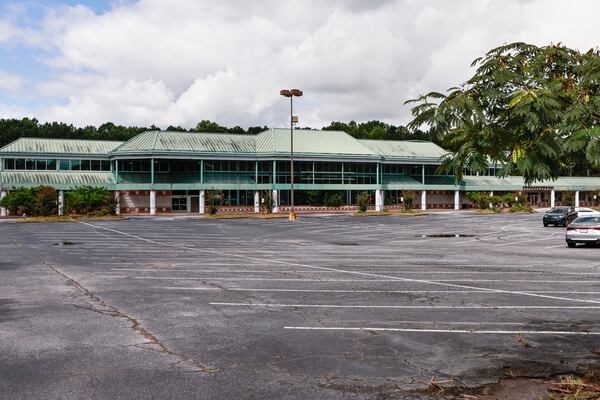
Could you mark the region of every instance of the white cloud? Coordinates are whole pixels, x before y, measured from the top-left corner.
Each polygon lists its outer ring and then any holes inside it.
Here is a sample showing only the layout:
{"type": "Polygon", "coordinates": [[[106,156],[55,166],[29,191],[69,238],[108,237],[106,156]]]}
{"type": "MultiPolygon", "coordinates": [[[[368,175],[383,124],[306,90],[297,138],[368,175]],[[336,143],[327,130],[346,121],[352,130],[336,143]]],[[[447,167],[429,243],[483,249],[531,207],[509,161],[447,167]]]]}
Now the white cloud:
{"type": "Polygon", "coordinates": [[[469,76],[471,61],[489,49],[506,42],[525,41],[541,45],[560,41],[569,46],[585,50],[596,45],[600,30],[594,19],[600,11],[600,3],[593,0],[579,0],[576,6],[566,7],[562,0],[466,0],[459,2],[443,0],[382,0],[371,2],[352,0],[237,1],[181,0],[174,2],[159,0],[141,0],[137,2],[117,2],[110,11],[98,15],[84,6],[54,8],[49,12],[37,30],[28,35],[14,32],[14,25],[0,21],[0,39],[29,36],[27,45],[50,50],[45,61],[53,74],[37,88],[40,96],[65,100],[37,112],[42,119],[66,121],[82,125],[110,120],[119,123],[143,125],[151,124],[192,126],[201,119],[211,119],[227,125],[283,125],[287,119],[288,103],[277,95],[280,88],[303,88],[306,95],[295,103],[303,125],[322,126],[333,120],[381,119],[395,123],[406,123],[411,116],[403,101],[430,90],[442,90],[459,83],[469,76]]]}
{"type": "Polygon", "coordinates": [[[22,88],[24,83],[24,79],[19,75],[13,74],[0,70],[0,90],[12,91],[16,91],[22,88]]]}

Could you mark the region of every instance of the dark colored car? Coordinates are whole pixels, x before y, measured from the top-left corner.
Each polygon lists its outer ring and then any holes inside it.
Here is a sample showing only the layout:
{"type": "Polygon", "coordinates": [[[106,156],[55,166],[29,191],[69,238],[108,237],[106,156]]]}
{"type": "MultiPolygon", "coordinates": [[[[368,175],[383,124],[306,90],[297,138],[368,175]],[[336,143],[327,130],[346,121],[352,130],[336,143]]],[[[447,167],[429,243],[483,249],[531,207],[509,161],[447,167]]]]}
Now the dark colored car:
{"type": "Polygon", "coordinates": [[[543,218],[543,225],[546,227],[551,224],[557,226],[566,226],[573,220],[577,217],[577,213],[574,207],[556,207],[549,209],[545,214],[543,218]]]}

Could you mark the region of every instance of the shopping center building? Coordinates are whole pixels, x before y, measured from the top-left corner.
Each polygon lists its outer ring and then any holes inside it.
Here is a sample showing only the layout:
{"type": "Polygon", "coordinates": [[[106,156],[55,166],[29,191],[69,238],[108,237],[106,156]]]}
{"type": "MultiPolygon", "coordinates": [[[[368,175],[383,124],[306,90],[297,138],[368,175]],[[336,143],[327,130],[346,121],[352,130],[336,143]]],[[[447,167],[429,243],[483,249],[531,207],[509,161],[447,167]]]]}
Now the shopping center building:
{"type": "MultiPolygon", "coordinates": [[[[0,196],[16,188],[43,185],[53,186],[62,193],[79,186],[103,187],[115,193],[119,213],[204,213],[206,191],[218,190],[223,193],[225,206],[237,211],[258,212],[267,193],[272,195],[274,212],[286,211],[289,205],[291,181],[290,164],[290,129],[268,129],[256,135],[217,134],[157,131],[147,131],[125,142],[54,139],[21,138],[0,149],[0,196]]],[[[404,190],[417,191],[414,207],[422,209],[434,208],[457,209],[471,206],[465,192],[484,191],[499,194],[511,192],[527,192],[532,206],[552,206],[562,204],[564,191],[574,192],[576,206],[594,204],[600,187],[600,177],[562,177],[556,180],[525,185],[522,177],[496,177],[497,166],[491,164],[484,175],[465,175],[458,184],[452,176],[438,174],[437,170],[446,151],[434,143],[422,141],[392,141],[356,139],[341,131],[294,130],[294,173],[295,203],[299,211],[321,208],[307,205],[306,201],[314,191],[338,192],[350,209],[355,204],[357,195],[366,191],[373,195],[375,209],[401,207],[404,190]]]]}

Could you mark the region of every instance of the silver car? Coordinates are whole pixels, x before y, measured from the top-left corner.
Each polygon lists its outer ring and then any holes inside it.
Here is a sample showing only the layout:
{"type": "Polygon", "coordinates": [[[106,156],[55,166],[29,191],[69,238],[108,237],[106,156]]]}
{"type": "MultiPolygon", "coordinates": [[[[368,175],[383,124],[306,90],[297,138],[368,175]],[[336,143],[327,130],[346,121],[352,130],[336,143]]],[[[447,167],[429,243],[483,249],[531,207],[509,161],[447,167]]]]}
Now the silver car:
{"type": "Polygon", "coordinates": [[[568,247],[572,248],[576,246],[577,243],[594,244],[600,244],[600,216],[583,216],[575,219],[567,227],[566,236],[566,240],[568,247]]]}

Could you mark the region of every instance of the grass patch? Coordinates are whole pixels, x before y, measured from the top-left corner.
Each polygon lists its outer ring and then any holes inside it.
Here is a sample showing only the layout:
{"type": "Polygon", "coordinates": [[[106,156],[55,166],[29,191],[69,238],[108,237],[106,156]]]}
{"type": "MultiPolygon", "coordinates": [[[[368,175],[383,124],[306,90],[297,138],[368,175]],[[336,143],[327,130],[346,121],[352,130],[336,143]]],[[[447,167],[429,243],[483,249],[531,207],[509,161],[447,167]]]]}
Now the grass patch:
{"type": "Polygon", "coordinates": [[[241,213],[237,214],[218,214],[212,215],[208,214],[203,217],[209,219],[275,219],[288,218],[288,214],[284,213],[262,214],[252,214],[250,213],[246,214],[241,213]]]}
{"type": "Polygon", "coordinates": [[[596,400],[600,398],[600,373],[594,372],[581,377],[569,376],[561,378],[560,382],[552,384],[549,390],[552,393],[550,397],[551,400],[596,400]]]}
{"type": "Polygon", "coordinates": [[[490,208],[486,209],[477,209],[477,212],[481,214],[495,214],[505,212],[505,210],[501,208],[490,208]]]}
{"type": "Polygon", "coordinates": [[[527,205],[513,205],[513,206],[509,208],[509,212],[512,213],[534,213],[535,211],[531,206],[527,205]]]}
{"type": "Polygon", "coordinates": [[[128,217],[114,215],[114,216],[109,215],[105,216],[96,216],[64,215],[66,216],[28,217],[15,219],[17,223],[46,223],[69,222],[97,220],[126,220],[128,217]]]}

